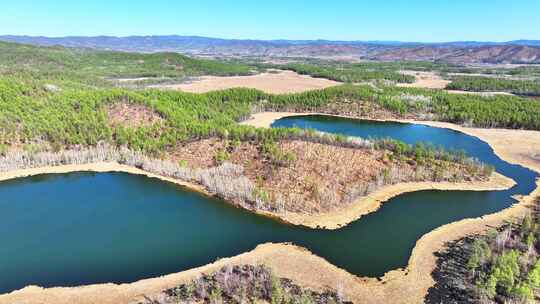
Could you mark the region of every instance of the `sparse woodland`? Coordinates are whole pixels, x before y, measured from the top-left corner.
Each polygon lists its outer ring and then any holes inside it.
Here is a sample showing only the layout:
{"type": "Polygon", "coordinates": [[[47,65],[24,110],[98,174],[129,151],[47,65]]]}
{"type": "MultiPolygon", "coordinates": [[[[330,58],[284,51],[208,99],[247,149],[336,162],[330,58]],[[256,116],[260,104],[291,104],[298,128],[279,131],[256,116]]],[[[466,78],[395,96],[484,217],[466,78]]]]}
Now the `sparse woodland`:
{"type": "Polygon", "coordinates": [[[540,96],[540,81],[534,80],[519,80],[488,77],[476,77],[469,76],[465,77],[455,77],[447,87],[449,89],[481,92],[498,91],[513,93],[519,95],[536,96],[540,96]]]}
{"type": "Polygon", "coordinates": [[[453,242],[440,256],[437,269],[433,274],[437,283],[431,290],[427,298],[427,303],[492,303],[537,303],[540,299],[540,216],[538,212],[538,205],[540,201],[538,201],[531,213],[515,223],[510,223],[491,231],[486,235],[478,235],[453,242]]]}
{"type": "Polygon", "coordinates": [[[395,70],[387,68],[381,69],[380,67],[377,69],[373,69],[370,65],[364,64],[342,64],[333,66],[325,65],[313,65],[296,63],[280,66],[278,68],[289,70],[291,70],[303,75],[309,75],[313,77],[322,78],[349,83],[354,83],[378,80],[394,81],[401,83],[411,83],[415,81],[415,77],[402,74],[395,70]]]}
{"type": "Polygon", "coordinates": [[[343,291],[341,286],[321,292],[316,292],[299,286],[289,279],[276,277],[270,268],[263,265],[227,265],[213,273],[203,274],[187,283],[164,291],[157,295],[147,295],[138,304],[166,304],[189,303],[209,303],[213,304],[222,303],[234,304],[247,303],[299,304],[331,304],[350,303],[343,298],[343,291]]]}

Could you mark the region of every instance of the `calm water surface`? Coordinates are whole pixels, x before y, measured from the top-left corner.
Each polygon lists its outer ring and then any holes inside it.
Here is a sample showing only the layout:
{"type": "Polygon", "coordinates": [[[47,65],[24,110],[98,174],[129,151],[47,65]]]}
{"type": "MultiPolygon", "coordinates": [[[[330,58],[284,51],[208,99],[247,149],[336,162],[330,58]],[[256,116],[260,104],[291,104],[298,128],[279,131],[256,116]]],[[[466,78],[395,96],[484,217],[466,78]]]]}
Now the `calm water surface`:
{"type": "Polygon", "coordinates": [[[532,171],[500,160],[488,145],[478,139],[454,131],[418,125],[354,120],[321,116],[303,116],[282,119],[274,123],[273,127],[299,126],[363,137],[392,137],[406,142],[429,141],[447,148],[464,149],[469,154],[495,166],[497,171],[516,180],[518,185],[506,191],[467,192],[463,191],[423,191],[405,194],[392,199],[377,211],[341,229],[333,231],[315,230],[286,225],[229,206],[221,200],[207,197],[175,185],[155,179],[119,173],[76,173],[30,177],[0,183],[0,292],[8,292],[31,284],[43,286],[69,286],[107,282],[128,282],[180,271],[209,263],[220,257],[232,256],[252,249],[263,242],[291,242],[305,247],[334,264],[358,275],[379,276],[390,270],[405,266],[416,241],[424,234],[441,225],[468,217],[476,217],[501,210],[516,202],[510,197],[515,194],[527,194],[534,189],[536,176],[532,171]]]}

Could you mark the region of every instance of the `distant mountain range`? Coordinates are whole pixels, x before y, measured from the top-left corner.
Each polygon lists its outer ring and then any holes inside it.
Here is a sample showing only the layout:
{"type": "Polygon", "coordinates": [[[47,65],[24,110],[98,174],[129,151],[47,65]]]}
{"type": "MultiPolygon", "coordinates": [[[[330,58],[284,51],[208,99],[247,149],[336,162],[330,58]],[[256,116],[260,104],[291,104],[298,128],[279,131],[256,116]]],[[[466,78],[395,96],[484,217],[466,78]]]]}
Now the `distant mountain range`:
{"type": "Polygon", "coordinates": [[[454,63],[540,63],[540,40],[519,40],[504,42],[489,42],[465,41],[438,43],[407,42],[393,41],[343,41],[321,40],[255,40],[225,39],[194,36],[174,36],[139,36],[119,37],[107,36],[85,37],[80,36],[66,37],[10,36],[0,36],[0,40],[5,41],[37,45],[51,46],[58,45],[68,47],[137,52],[177,52],[200,56],[253,56],[276,57],[349,57],[361,59],[384,60],[419,60],[440,61],[454,63]]]}

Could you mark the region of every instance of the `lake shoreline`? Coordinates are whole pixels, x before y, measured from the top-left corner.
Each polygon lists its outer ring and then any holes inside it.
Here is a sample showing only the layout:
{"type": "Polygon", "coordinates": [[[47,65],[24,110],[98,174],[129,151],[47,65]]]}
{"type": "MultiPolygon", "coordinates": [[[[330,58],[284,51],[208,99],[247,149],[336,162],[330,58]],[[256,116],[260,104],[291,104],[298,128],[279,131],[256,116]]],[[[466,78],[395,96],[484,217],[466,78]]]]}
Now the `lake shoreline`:
{"type": "MultiPolygon", "coordinates": [[[[285,224],[300,226],[315,229],[321,229],[334,230],[342,228],[368,214],[376,211],[386,202],[392,198],[406,193],[427,190],[456,191],[487,191],[506,190],[516,185],[515,181],[494,171],[487,181],[439,182],[409,182],[382,186],[366,196],[361,197],[345,206],[335,210],[313,214],[305,214],[289,212],[278,213],[261,210],[252,210],[227,202],[231,206],[274,219],[285,224]]],[[[23,169],[4,172],[0,172],[0,182],[20,178],[46,174],[63,174],[77,172],[94,172],[98,173],[119,172],[149,177],[176,184],[207,196],[216,197],[214,193],[209,192],[205,187],[198,184],[156,174],[132,166],[111,162],[98,162],[85,164],[52,166],[23,169]]]]}
{"type": "Polygon", "coordinates": [[[386,202],[392,198],[407,193],[426,190],[457,191],[484,191],[505,190],[510,188],[516,184],[515,181],[494,171],[488,181],[454,182],[410,182],[384,186],[376,190],[372,193],[358,199],[346,206],[332,211],[315,214],[286,213],[279,216],[279,218],[294,225],[299,225],[311,228],[320,228],[332,230],[342,228],[368,214],[376,211],[386,202]]]}
{"type": "Polygon", "coordinates": [[[145,295],[151,295],[190,281],[202,273],[209,273],[229,264],[237,265],[244,264],[258,265],[263,264],[273,269],[276,275],[291,279],[303,287],[307,287],[320,292],[328,287],[334,287],[337,281],[342,286],[346,297],[354,301],[377,304],[390,303],[422,303],[428,290],[435,282],[431,276],[437,260],[435,253],[444,247],[447,242],[472,234],[483,233],[508,221],[522,216],[528,212],[528,208],[540,194],[540,180],[537,180],[538,188],[528,196],[520,198],[520,203],[496,213],[477,218],[466,219],[444,225],[422,236],[416,243],[406,268],[389,271],[381,278],[358,277],[332,264],[304,248],[286,243],[277,244],[269,243],[258,245],[254,250],[231,257],[221,259],[213,263],[180,272],[124,284],[105,283],[74,287],[60,287],[46,288],[31,286],[0,296],[0,304],[22,303],[89,304],[97,303],[104,304],[135,303],[145,295]]]}
{"type": "Polygon", "coordinates": [[[77,172],[93,172],[98,173],[119,172],[137,175],[142,175],[150,178],[154,178],[173,183],[201,193],[208,196],[212,196],[212,194],[203,187],[196,184],[178,179],[171,178],[156,174],[131,166],[120,164],[116,162],[96,162],[98,163],[79,164],[75,165],[71,164],[70,165],[52,166],[33,168],[22,169],[4,172],[0,172],[0,182],[14,179],[47,174],[63,174],[77,172]]]}
{"type": "MultiPolygon", "coordinates": [[[[228,263],[268,264],[279,276],[291,278],[303,286],[321,290],[325,286],[333,286],[337,281],[343,286],[346,296],[350,299],[367,303],[422,303],[427,291],[435,282],[430,274],[436,265],[436,252],[443,248],[445,243],[471,234],[481,233],[508,220],[520,217],[528,212],[528,208],[540,194],[540,180],[537,180],[537,187],[531,194],[517,198],[519,202],[510,207],[495,213],[476,218],[466,219],[444,225],[423,235],[416,243],[405,269],[391,270],[380,279],[359,277],[351,274],[329,263],[325,260],[300,247],[286,244],[262,244],[252,251],[230,258],[226,258],[204,266],[157,278],[149,279],[127,284],[100,284],[77,287],[43,288],[32,286],[4,295],[0,295],[0,303],[10,303],[23,301],[29,303],[129,303],[142,295],[156,293],[164,289],[173,287],[194,277],[198,274],[228,263]]],[[[506,161],[519,164],[540,172],[540,165],[514,154],[498,149],[484,135],[476,136],[473,131],[464,132],[462,127],[447,123],[399,120],[399,122],[415,123],[456,130],[481,139],[489,144],[497,155],[506,161]]],[[[272,115],[256,122],[270,125],[273,121],[282,117],[316,114],[327,115],[322,113],[271,113],[272,115]]],[[[508,130],[519,133],[523,130],[508,130]]],[[[41,172],[45,173],[63,173],[61,172],[41,172]]],[[[512,147],[516,151],[520,147],[512,147]]],[[[0,174],[1,181],[4,174],[0,174]]]]}
{"type": "Polygon", "coordinates": [[[481,128],[471,128],[447,122],[422,120],[404,119],[378,119],[366,117],[360,117],[322,113],[318,112],[262,112],[253,114],[250,118],[244,121],[240,122],[240,124],[264,128],[269,128],[273,122],[282,118],[298,116],[320,115],[344,118],[385,122],[392,122],[416,124],[453,130],[475,137],[487,143],[493,150],[496,155],[507,162],[520,165],[532,169],[540,174],[540,153],[535,160],[523,156],[524,152],[536,152],[540,151],[540,131],[515,129],[481,128]],[[511,142],[515,137],[519,137],[521,141],[528,141],[518,145],[519,141],[511,142]],[[510,142],[512,146],[505,146],[510,142]]]}

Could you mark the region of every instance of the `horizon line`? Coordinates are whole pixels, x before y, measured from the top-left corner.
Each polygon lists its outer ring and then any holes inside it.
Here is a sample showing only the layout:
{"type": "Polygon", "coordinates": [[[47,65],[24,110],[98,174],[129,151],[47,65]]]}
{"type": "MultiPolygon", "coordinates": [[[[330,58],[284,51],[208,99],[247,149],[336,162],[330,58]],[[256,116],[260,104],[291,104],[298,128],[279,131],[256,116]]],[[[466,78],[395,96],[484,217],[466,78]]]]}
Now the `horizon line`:
{"type": "Polygon", "coordinates": [[[434,41],[413,41],[386,39],[367,40],[357,39],[333,39],[325,38],[303,39],[281,38],[266,39],[252,38],[228,38],[213,36],[194,35],[184,34],[141,34],[119,35],[111,35],[107,34],[99,35],[75,35],[53,36],[42,35],[20,34],[0,34],[0,37],[17,37],[40,38],[56,39],[75,38],[117,38],[121,39],[125,38],[148,37],[169,37],[200,38],[224,40],[235,41],[250,41],[273,42],[279,41],[290,42],[294,41],[305,42],[337,42],[341,43],[345,42],[354,43],[391,43],[414,44],[438,44],[461,43],[507,43],[523,41],[536,41],[540,42],[540,38],[536,39],[522,38],[507,40],[456,40],[434,41]]]}

